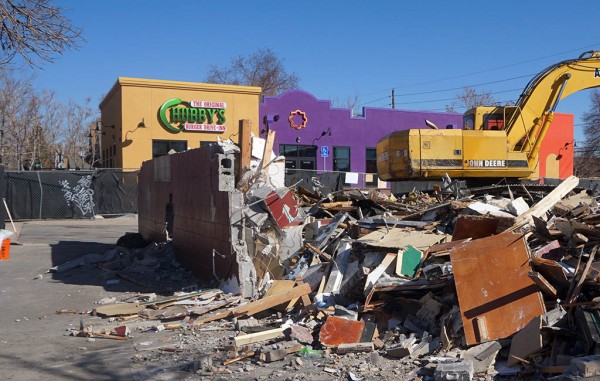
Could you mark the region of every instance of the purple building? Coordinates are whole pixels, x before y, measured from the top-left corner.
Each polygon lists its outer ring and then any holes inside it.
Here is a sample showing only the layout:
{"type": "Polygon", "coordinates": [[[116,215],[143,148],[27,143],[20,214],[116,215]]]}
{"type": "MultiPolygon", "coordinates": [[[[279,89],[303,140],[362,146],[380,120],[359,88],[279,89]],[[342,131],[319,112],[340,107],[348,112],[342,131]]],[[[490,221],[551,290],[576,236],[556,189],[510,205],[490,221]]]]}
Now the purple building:
{"type": "MultiPolygon", "coordinates": [[[[310,93],[300,90],[292,90],[275,97],[266,97],[259,107],[259,116],[262,123],[260,136],[265,138],[267,129],[276,130],[274,148],[275,153],[286,156],[286,168],[300,170],[336,171],[360,173],[376,173],[376,159],[375,148],[378,141],[386,135],[394,131],[415,128],[426,128],[425,118],[441,128],[459,128],[462,124],[462,114],[439,112],[426,112],[364,107],[361,116],[352,116],[350,109],[332,108],[329,100],[319,100],[310,93]]],[[[372,185],[377,179],[369,175],[366,182],[372,185]]]]}

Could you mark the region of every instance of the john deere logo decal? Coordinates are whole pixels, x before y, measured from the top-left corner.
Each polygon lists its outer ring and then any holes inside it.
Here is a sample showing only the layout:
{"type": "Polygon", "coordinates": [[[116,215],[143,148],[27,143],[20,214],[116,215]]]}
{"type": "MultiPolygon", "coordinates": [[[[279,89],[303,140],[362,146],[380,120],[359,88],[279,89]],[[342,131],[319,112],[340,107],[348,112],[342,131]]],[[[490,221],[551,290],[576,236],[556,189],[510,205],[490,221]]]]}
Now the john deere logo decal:
{"type": "Polygon", "coordinates": [[[226,115],[225,117],[226,106],[226,102],[202,101],[184,101],[179,98],[172,98],[163,103],[159,110],[159,117],[161,122],[166,129],[173,132],[189,131],[222,132],[226,131],[226,115]]]}

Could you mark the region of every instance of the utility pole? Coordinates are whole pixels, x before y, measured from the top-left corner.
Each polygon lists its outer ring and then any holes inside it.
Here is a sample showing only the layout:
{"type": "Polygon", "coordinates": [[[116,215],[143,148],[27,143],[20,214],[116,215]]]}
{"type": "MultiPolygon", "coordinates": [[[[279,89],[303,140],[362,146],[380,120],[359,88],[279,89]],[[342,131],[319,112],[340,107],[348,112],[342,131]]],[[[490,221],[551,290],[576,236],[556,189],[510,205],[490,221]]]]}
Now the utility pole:
{"type": "Polygon", "coordinates": [[[392,89],[392,93],[391,97],[392,101],[391,103],[392,109],[395,109],[395,89],[392,89]]]}

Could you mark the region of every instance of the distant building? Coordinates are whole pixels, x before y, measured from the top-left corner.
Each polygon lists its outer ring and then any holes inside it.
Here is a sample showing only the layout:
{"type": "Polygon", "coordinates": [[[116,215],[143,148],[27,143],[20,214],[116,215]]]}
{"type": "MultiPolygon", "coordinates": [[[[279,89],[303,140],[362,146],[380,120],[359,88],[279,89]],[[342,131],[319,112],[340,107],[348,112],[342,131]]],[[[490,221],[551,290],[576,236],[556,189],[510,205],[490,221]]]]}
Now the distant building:
{"type": "MultiPolygon", "coordinates": [[[[267,129],[276,130],[274,150],[286,158],[286,168],[290,171],[308,170],[353,172],[365,175],[367,185],[376,185],[376,163],[375,146],[381,138],[394,131],[416,128],[428,128],[425,123],[426,118],[440,128],[462,128],[462,114],[441,112],[417,111],[364,107],[361,116],[351,116],[351,110],[331,107],[331,101],[318,99],[306,91],[292,90],[275,97],[266,97],[260,105],[259,117],[261,121],[260,136],[265,137],[267,129]],[[272,121],[275,115],[279,116],[277,121],[272,121]]],[[[569,114],[557,114],[540,149],[540,162],[537,173],[542,177],[556,177],[565,178],[573,173],[573,151],[571,145],[564,146],[573,142],[573,116],[569,114]]]]}
{"type": "Polygon", "coordinates": [[[258,134],[258,106],[261,89],[257,87],[238,86],[120,77],[107,94],[100,104],[101,118],[98,134],[100,141],[98,145],[100,166],[111,168],[140,168],[143,161],[168,154],[169,150],[179,152],[198,147],[206,143],[215,142],[219,137],[237,142],[239,138],[239,120],[250,119],[255,135],[258,134]]]}

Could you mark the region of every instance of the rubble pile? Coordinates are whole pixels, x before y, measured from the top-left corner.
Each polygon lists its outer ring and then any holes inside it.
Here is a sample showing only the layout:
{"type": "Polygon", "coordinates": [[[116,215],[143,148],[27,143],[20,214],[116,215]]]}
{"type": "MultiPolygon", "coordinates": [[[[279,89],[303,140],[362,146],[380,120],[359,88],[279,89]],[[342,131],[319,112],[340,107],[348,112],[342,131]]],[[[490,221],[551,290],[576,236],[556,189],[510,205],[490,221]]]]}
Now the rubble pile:
{"type": "MultiPolygon", "coordinates": [[[[572,176],[549,192],[528,192],[526,188],[506,186],[502,197],[487,195],[459,197],[437,189],[429,193],[416,192],[396,197],[373,190],[347,189],[325,193],[317,180],[288,187],[259,167],[246,174],[238,188],[245,193],[246,240],[256,271],[256,296],[250,300],[215,289],[198,289],[161,298],[151,294],[130,295],[116,303],[100,304],[93,313],[102,318],[103,328],[82,325],[72,333],[79,336],[126,339],[143,334],[171,333],[167,343],[135,360],[156,362],[160,356],[167,356],[182,369],[200,376],[250,372],[260,379],[294,379],[299,373],[354,380],[378,378],[436,380],[544,379],[600,379],[600,256],[597,243],[600,238],[600,208],[594,195],[576,188],[579,180],[572,176]],[[279,362],[280,368],[268,367],[279,362]]],[[[147,265],[145,255],[124,264],[123,256],[106,258],[106,254],[95,262],[108,271],[147,265]]]]}

